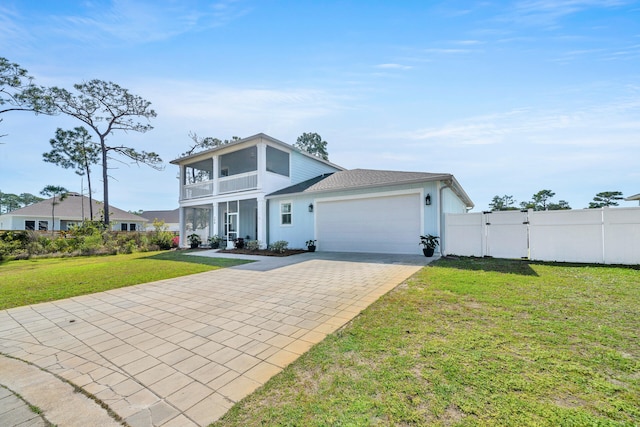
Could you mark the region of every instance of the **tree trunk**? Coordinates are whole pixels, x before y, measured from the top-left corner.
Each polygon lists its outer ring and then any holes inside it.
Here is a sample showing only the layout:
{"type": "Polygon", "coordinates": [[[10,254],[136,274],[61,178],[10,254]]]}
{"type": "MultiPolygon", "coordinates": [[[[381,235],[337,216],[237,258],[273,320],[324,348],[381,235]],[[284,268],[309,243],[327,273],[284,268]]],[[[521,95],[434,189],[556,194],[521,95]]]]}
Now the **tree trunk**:
{"type": "Polygon", "coordinates": [[[104,213],[104,223],[108,230],[109,228],[110,221],[109,214],[109,208],[108,185],[108,177],[107,156],[107,152],[103,137],[102,137],[101,145],[102,149],[102,153],[103,191],[104,213]]]}

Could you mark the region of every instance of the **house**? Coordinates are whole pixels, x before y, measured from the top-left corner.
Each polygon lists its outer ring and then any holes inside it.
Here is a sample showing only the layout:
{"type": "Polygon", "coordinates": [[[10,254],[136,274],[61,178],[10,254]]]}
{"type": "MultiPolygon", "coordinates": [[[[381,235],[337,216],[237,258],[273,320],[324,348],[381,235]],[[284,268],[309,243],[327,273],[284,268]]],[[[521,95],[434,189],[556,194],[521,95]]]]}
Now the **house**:
{"type": "Polygon", "coordinates": [[[164,224],[168,231],[177,232],[180,230],[179,221],[179,208],[172,210],[165,210],[143,211],[140,216],[148,220],[146,227],[147,231],[152,231],[155,229],[153,224],[156,220],[164,222],[164,224]]]}
{"type": "MultiPolygon", "coordinates": [[[[53,207],[53,198],[48,199],[5,214],[0,216],[0,230],[38,230],[42,231],[51,230],[68,230],[71,226],[80,224],[90,217],[89,198],[77,193],[68,193],[67,197],[61,201],[56,196],[56,203],[53,207]],[[52,224],[52,209],[54,215],[52,224]]],[[[148,220],[141,217],[111,206],[109,210],[111,218],[112,229],[120,231],[143,231],[148,220]]],[[[105,205],[97,200],[92,200],[94,220],[100,219],[105,205]]]]}
{"type": "Polygon", "coordinates": [[[285,239],[291,248],[304,248],[306,240],[317,240],[317,250],[392,253],[420,253],[419,236],[426,233],[441,235],[443,214],[448,213],[463,213],[475,206],[452,174],[359,169],[349,170],[298,149],[263,133],[171,161],[180,167],[180,225],[181,245],[186,246],[186,236],[194,232],[204,239],[213,235],[220,235],[230,247],[237,238],[260,241],[265,245],[285,239]]]}
{"type": "Polygon", "coordinates": [[[626,201],[638,201],[640,206],[640,193],[632,196],[630,196],[624,199],[626,201]]]}

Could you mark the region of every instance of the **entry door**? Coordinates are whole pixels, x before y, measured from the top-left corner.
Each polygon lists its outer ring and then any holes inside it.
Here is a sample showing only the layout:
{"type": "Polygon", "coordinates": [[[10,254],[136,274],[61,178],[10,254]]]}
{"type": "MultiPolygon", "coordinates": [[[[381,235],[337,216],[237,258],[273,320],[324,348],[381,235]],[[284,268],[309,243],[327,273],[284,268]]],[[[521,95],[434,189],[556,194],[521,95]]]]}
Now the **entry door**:
{"type": "Polygon", "coordinates": [[[238,213],[226,213],[225,230],[225,234],[228,241],[233,241],[237,239],[238,233],[238,213]]]}

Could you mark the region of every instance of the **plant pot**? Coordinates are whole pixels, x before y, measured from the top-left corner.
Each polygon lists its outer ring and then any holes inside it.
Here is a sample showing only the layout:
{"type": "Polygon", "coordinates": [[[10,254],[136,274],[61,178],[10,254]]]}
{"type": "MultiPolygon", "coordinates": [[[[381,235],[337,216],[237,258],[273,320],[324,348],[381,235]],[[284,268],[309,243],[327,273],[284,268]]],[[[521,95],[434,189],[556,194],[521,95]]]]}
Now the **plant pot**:
{"type": "Polygon", "coordinates": [[[425,257],[431,257],[434,255],[435,249],[435,248],[434,248],[427,247],[423,248],[423,253],[425,257]]]}
{"type": "Polygon", "coordinates": [[[220,245],[220,243],[218,242],[215,242],[211,243],[211,248],[214,249],[218,249],[220,245]]]}
{"type": "Polygon", "coordinates": [[[308,248],[308,252],[315,252],[316,248],[316,246],[315,245],[311,245],[306,248],[308,248]]]}
{"type": "Polygon", "coordinates": [[[195,249],[199,247],[199,244],[197,243],[191,243],[190,246],[191,249],[195,249]]]}

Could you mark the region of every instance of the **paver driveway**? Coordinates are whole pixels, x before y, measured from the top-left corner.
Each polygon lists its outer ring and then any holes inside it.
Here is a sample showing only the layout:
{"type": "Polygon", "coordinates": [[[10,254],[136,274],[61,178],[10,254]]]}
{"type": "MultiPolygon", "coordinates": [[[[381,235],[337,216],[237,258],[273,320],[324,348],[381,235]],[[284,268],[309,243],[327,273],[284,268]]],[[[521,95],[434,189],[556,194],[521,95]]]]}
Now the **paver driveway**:
{"type": "MultiPolygon", "coordinates": [[[[272,269],[250,266],[225,269],[52,302],[0,311],[0,352],[30,363],[75,385],[97,398],[131,426],[185,426],[206,425],[222,416],[233,404],[260,386],[328,334],[342,326],[370,304],[414,273],[427,261],[423,258],[388,263],[390,258],[336,254],[329,256],[304,254],[295,263],[272,269]]],[[[8,381],[0,368],[0,385],[8,381]]],[[[3,357],[3,361],[19,362],[3,357]]],[[[39,404],[22,395],[33,404],[39,404]]]]}

